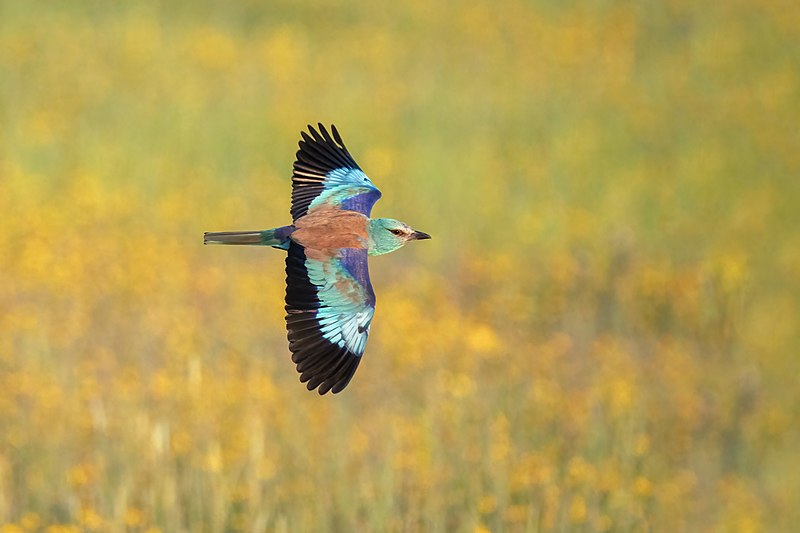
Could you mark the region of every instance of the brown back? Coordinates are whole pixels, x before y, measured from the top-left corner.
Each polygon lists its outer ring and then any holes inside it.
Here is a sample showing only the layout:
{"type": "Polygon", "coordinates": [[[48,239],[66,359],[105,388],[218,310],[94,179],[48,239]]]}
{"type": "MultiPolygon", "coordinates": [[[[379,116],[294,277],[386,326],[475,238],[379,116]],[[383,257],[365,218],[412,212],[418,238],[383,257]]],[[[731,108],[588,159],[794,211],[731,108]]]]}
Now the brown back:
{"type": "Polygon", "coordinates": [[[340,248],[357,248],[364,249],[368,248],[367,217],[360,213],[333,208],[321,207],[309,212],[295,222],[296,231],[290,236],[293,240],[304,246],[307,257],[318,260],[324,261],[335,255],[340,248]]]}

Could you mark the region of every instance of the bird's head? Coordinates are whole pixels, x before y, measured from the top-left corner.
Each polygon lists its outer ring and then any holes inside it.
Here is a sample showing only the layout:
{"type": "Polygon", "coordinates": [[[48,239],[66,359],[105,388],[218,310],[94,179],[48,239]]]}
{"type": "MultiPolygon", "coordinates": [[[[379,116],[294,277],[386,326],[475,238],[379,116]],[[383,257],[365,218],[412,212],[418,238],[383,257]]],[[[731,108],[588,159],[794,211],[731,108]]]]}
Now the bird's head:
{"type": "Polygon", "coordinates": [[[410,241],[418,240],[431,239],[430,235],[420,231],[415,230],[406,224],[397,220],[385,218],[379,218],[369,220],[369,255],[380,255],[388,253],[398,249],[410,241]]]}

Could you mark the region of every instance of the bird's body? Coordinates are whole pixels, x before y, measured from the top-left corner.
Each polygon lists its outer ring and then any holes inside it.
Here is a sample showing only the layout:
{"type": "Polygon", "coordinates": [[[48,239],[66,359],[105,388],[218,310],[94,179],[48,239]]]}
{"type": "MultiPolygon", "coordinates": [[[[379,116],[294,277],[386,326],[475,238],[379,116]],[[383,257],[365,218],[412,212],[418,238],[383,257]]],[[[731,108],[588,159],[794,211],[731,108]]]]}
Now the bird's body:
{"type": "Polygon", "coordinates": [[[375,297],[368,274],[368,256],[385,254],[402,247],[407,241],[431,238],[394,219],[369,218],[372,206],[382,195],[350,156],[336,129],[332,127],[332,138],[320,123],[318,132],[309,125],[310,136],[304,132],[294,165],[291,212],[294,224],[268,230],[205,233],[204,244],[269,245],[287,251],[286,267],[287,281],[286,302],[288,338],[293,361],[310,391],[318,387],[319,393],[339,392],[347,386],[357,367],[363,354],[375,306],[375,297]]]}
{"type": "Polygon", "coordinates": [[[304,247],[307,257],[319,260],[326,260],[343,248],[369,249],[369,218],[360,213],[333,208],[322,207],[308,213],[295,223],[296,230],[291,235],[292,240],[304,247]]]}

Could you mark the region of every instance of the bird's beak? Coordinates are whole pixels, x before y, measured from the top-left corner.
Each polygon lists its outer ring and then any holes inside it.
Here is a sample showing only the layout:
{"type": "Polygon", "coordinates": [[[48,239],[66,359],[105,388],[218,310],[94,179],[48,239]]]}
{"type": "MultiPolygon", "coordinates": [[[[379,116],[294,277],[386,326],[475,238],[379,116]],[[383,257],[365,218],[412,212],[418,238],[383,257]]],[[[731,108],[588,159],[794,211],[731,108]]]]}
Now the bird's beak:
{"type": "Polygon", "coordinates": [[[429,234],[419,231],[415,231],[411,236],[411,240],[420,240],[431,239],[431,237],[429,234]]]}

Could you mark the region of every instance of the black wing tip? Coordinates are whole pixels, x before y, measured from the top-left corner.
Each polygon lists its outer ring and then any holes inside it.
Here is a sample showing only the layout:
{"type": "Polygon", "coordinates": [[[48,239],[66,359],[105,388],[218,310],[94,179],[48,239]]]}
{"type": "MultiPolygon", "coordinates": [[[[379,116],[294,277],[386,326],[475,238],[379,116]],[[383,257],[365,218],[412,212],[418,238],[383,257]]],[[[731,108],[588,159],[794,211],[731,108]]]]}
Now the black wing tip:
{"type": "MultiPolygon", "coordinates": [[[[311,124],[307,124],[306,130],[301,130],[300,134],[302,139],[310,143],[315,141],[328,144],[337,149],[344,151],[349,157],[349,153],[336,125],[332,123],[330,125],[330,134],[326,127],[322,122],[318,122],[316,127],[311,124]],[[309,133],[311,137],[308,137],[309,133]]],[[[298,144],[303,148],[303,141],[298,144]]]]}
{"type": "Polygon", "coordinates": [[[306,386],[309,391],[313,391],[315,388],[320,396],[323,396],[330,392],[335,395],[340,393],[348,386],[354,375],[360,361],[360,357],[355,356],[341,368],[336,379],[327,378],[318,383],[313,383],[314,380],[309,380],[306,386]]]}
{"type": "Polygon", "coordinates": [[[315,128],[312,124],[307,124],[307,129],[300,132],[301,138],[298,142],[297,160],[304,160],[299,156],[303,154],[321,164],[320,168],[323,172],[343,166],[355,169],[359,168],[350,154],[342,139],[336,126],[331,124],[332,136],[321,122],[315,128]]]}
{"type": "Polygon", "coordinates": [[[331,391],[335,394],[341,392],[349,383],[359,365],[361,357],[348,349],[329,342],[317,336],[318,332],[314,332],[314,327],[295,333],[290,325],[290,343],[290,350],[292,354],[292,360],[299,375],[300,382],[306,384],[306,388],[310,391],[316,390],[321,396],[331,391]]]}
{"type": "MultiPolygon", "coordinates": [[[[327,130],[325,126],[322,122],[318,122],[316,128],[311,124],[307,124],[307,129],[310,134],[315,137],[321,134],[325,137],[327,137],[327,130]]],[[[336,131],[336,126],[333,124],[330,125],[332,131],[336,131]]]]}
{"type": "MultiPolygon", "coordinates": [[[[330,392],[333,394],[338,394],[344,390],[352,379],[355,369],[353,368],[352,370],[348,370],[345,376],[335,381],[331,381],[327,378],[319,376],[309,376],[303,377],[301,374],[300,382],[305,384],[308,391],[312,391],[316,390],[319,395],[323,396],[330,392]]],[[[351,363],[347,366],[353,366],[351,363]]]]}
{"type": "Polygon", "coordinates": [[[361,357],[346,349],[333,352],[326,351],[324,346],[316,346],[312,348],[315,353],[302,353],[305,349],[296,345],[296,350],[292,355],[292,360],[299,375],[299,381],[305,384],[308,391],[316,390],[321,396],[330,392],[337,394],[346,388],[359,365],[361,357]]]}
{"type": "MultiPolygon", "coordinates": [[[[311,124],[307,124],[306,130],[301,130],[300,134],[305,137],[310,134],[314,139],[326,138],[330,137],[327,130],[325,126],[322,122],[318,122],[316,127],[311,124]]],[[[335,125],[331,124],[332,131],[337,131],[335,125]]]]}

